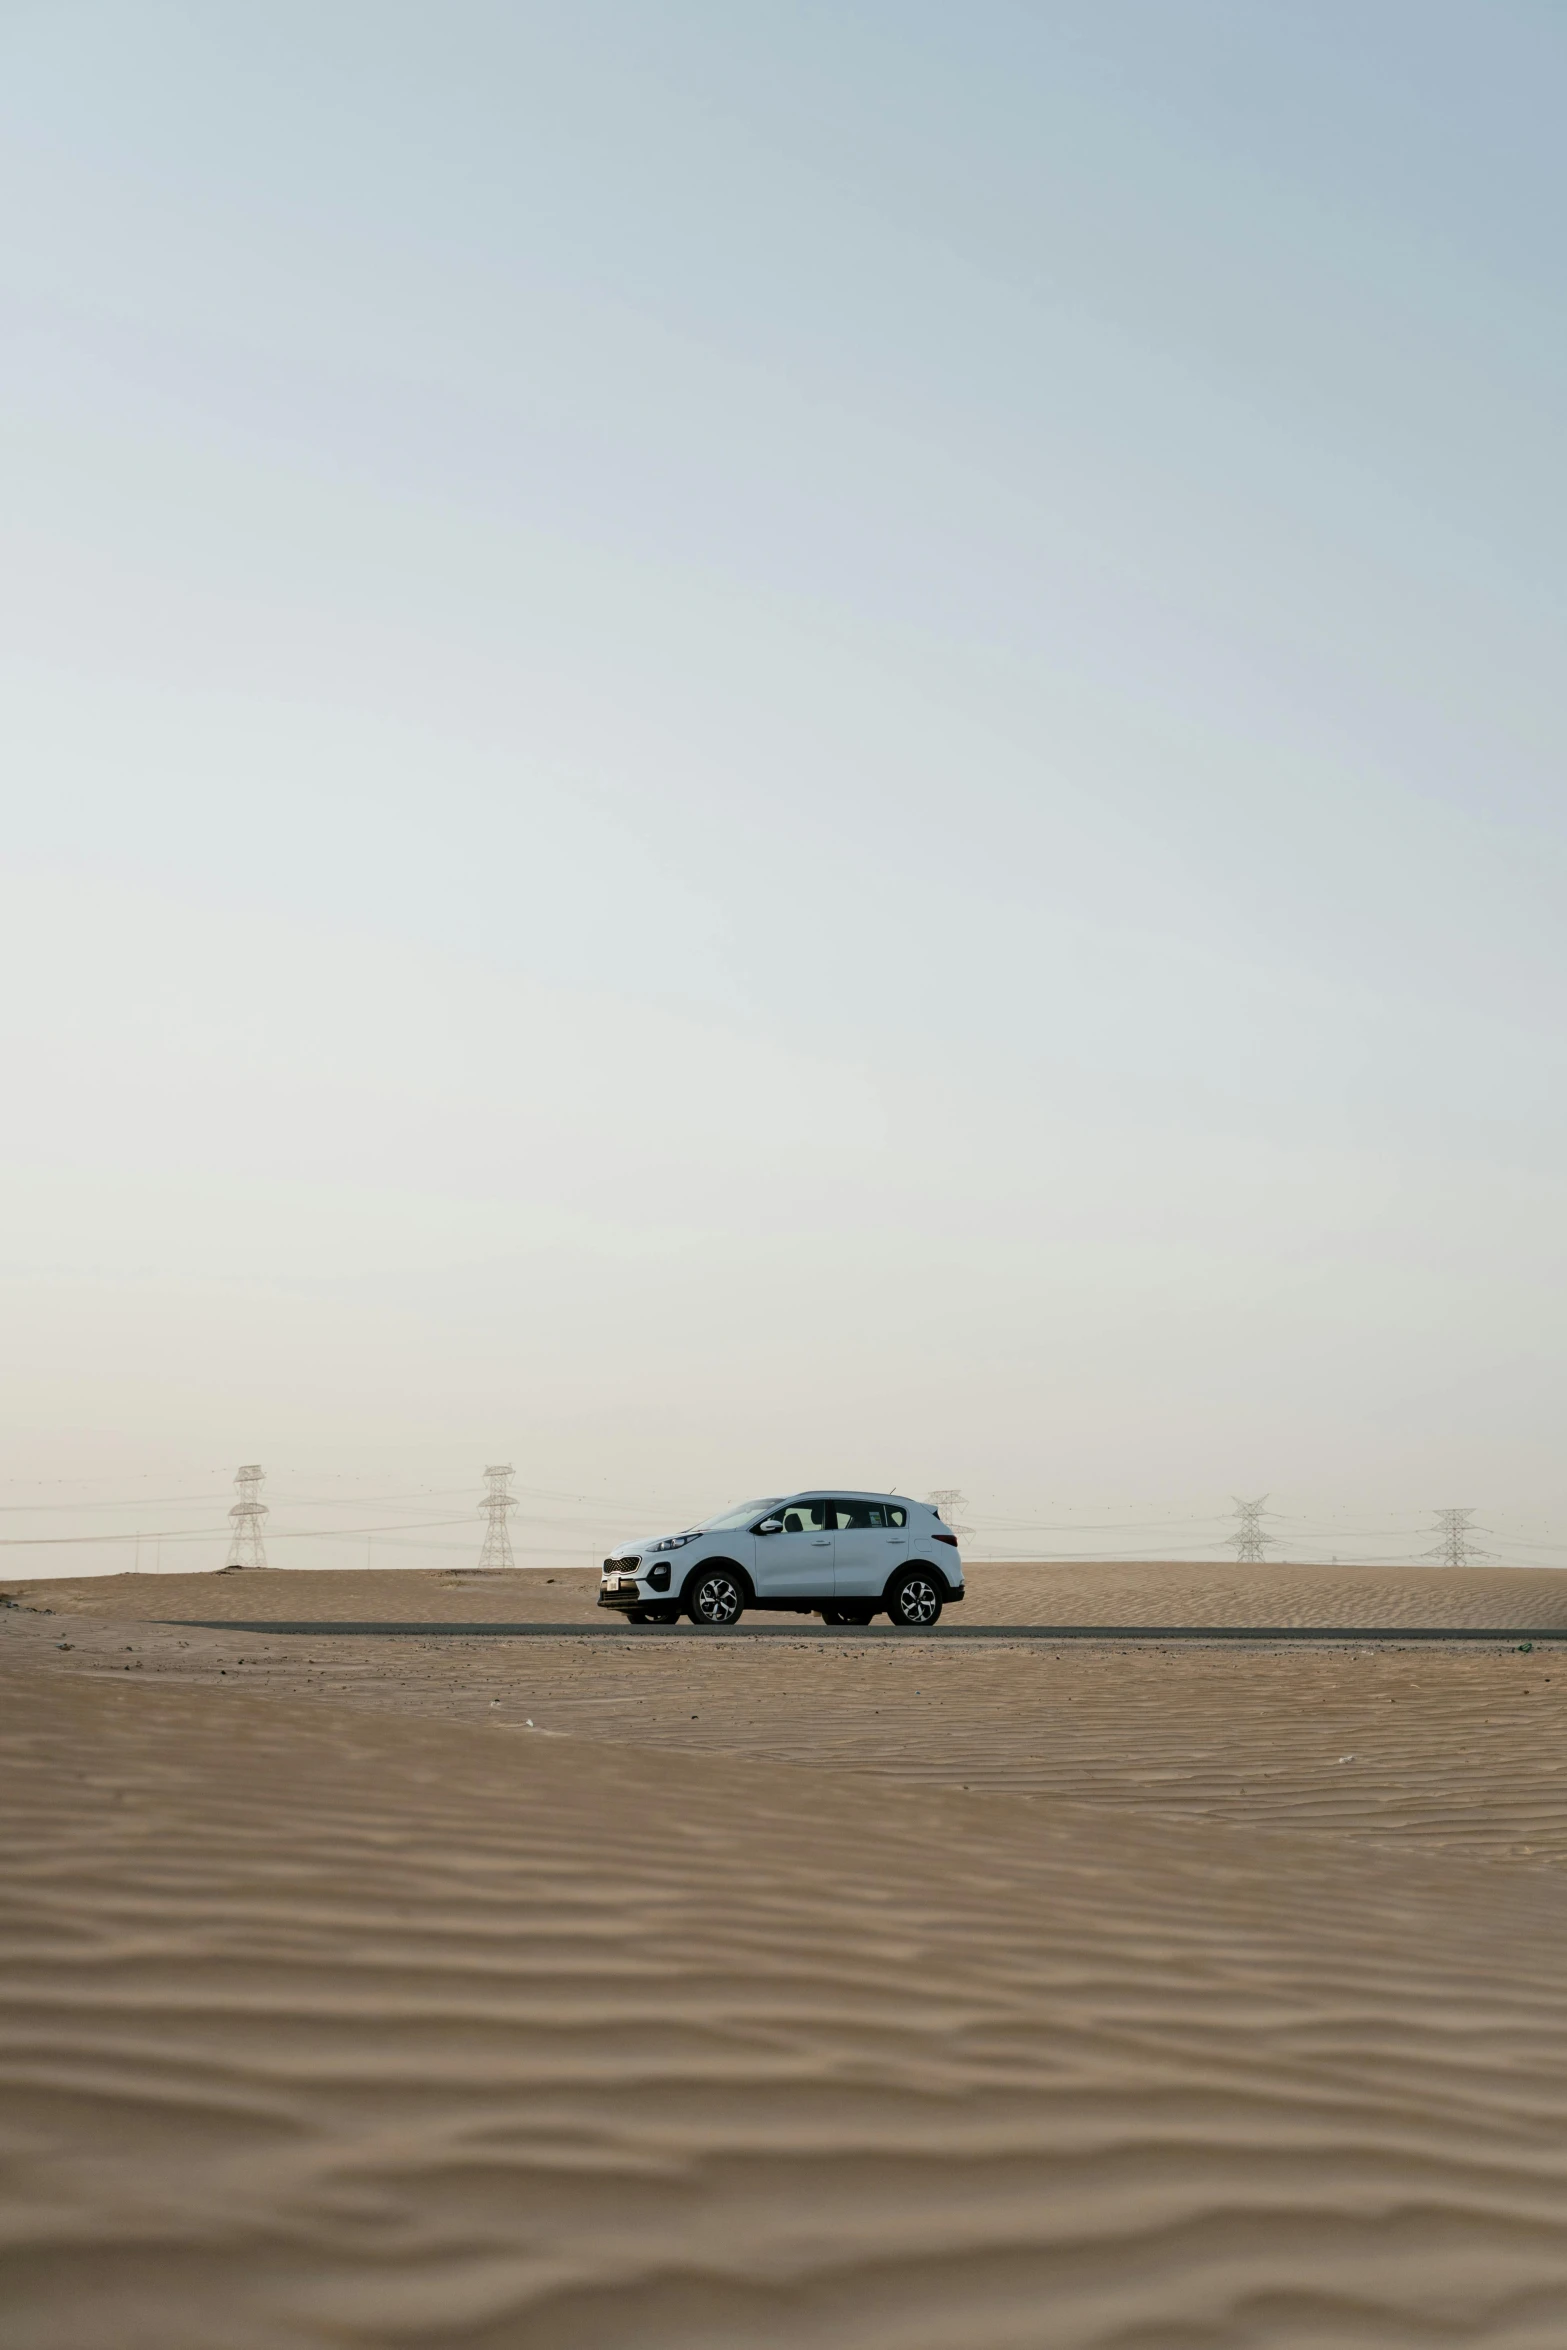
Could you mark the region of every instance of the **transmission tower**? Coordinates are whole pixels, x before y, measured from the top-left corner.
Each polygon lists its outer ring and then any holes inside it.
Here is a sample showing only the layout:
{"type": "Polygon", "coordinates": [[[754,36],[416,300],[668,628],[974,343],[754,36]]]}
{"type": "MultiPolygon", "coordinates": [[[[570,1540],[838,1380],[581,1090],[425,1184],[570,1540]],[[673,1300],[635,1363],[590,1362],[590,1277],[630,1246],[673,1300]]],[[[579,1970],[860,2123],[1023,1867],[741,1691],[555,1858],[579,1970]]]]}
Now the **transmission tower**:
{"type": "Polygon", "coordinates": [[[267,1564],[261,1523],[269,1513],[268,1506],[259,1498],[265,1472],[260,1464],[252,1464],[239,1467],[234,1480],[238,1499],[229,1512],[233,1529],[226,1566],[230,1568],[265,1568],[267,1564]]]}
{"type": "Polygon", "coordinates": [[[480,1570],[510,1570],[515,1566],[507,1522],[508,1514],[518,1506],[509,1489],[509,1482],[515,1472],[511,1466],[486,1466],[487,1494],[478,1509],[487,1522],[478,1565],[480,1570]]]}
{"type": "Polygon", "coordinates": [[[1424,1555],[1445,1566],[1459,1568],[1487,1555],[1472,1539],[1474,1530],[1470,1522],[1475,1514],[1472,1508],[1443,1508],[1436,1511],[1437,1525],[1432,1529],[1439,1537],[1438,1548],[1424,1555]]]}
{"type": "Polygon", "coordinates": [[[966,1506],[966,1496],[959,1489],[936,1489],[926,1495],[927,1501],[935,1507],[939,1515],[950,1531],[960,1536],[970,1533],[972,1529],[961,1523],[958,1515],[966,1506]]]}
{"type": "Polygon", "coordinates": [[[1261,1522],[1267,1495],[1251,1501],[1245,1501],[1235,1496],[1236,1532],[1226,1539],[1226,1545],[1235,1551],[1238,1563],[1266,1563],[1267,1550],[1278,1545],[1263,1532],[1261,1522]]]}

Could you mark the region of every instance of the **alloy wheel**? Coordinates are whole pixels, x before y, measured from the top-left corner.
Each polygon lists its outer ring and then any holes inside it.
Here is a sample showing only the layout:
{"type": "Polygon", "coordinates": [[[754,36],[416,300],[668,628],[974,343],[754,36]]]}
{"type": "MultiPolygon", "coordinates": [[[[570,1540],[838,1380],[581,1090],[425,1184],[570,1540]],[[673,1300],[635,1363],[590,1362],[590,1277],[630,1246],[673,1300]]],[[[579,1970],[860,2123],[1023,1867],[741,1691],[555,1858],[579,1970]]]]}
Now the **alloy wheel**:
{"type": "Polygon", "coordinates": [[[924,1577],[912,1576],[900,1586],[894,1601],[894,1620],[903,1625],[916,1628],[930,1625],[940,1616],[942,1598],[932,1581],[924,1577]]]}
{"type": "Polygon", "coordinates": [[[705,1625],[719,1627],[733,1623],[742,1612],[743,1598],[737,1585],[731,1577],[720,1573],[710,1573],[702,1578],[692,1596],[691,1609],[693,1620],[705,1625]]]}

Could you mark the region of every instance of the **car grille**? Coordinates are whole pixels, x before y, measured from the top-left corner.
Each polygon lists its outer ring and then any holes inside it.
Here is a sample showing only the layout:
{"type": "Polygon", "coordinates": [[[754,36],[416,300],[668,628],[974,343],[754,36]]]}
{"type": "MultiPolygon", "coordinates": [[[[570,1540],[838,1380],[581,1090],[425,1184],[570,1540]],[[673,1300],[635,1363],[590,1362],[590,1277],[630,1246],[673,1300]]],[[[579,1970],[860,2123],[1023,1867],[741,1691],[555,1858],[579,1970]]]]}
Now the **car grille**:
{"type": "Polygon", "coordinates": [[[604,1571],[609,1574],[619,1570],[636,1571],[640,1564],[640,1559],[636,1554],[618,1558],[609,1558],[604,1561],[604,1571]]]}

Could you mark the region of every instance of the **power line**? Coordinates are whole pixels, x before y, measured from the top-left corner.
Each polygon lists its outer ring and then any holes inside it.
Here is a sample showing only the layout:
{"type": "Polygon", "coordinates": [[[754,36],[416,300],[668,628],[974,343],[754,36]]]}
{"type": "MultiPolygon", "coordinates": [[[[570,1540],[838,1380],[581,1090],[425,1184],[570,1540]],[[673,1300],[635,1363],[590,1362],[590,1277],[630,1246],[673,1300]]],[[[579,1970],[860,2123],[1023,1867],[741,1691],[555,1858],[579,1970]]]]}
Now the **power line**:
{"type": "MultiPolygon", "coordinates": [[[[42,1547],[132,1544],[138,1539],[177,1542],[206,1541],[223,1532],[221,1525],[202,1528],[160,1529],[136,1528],[105,1533],[65,1536],[17,1537],[0,1536],[0,1547],[42,1547]]],[[[396,1521],[385,1524],[307,1529],[293,1528],[271,1529],[266,1537],[270,1543],[302,1539],[335,1540],[367,1535],[400,1534],[469,1524],[467,1517],[423,1521],[396,1521]]]]}
{"type": "MultiPolygon", "coordinates": [[[[1347,1551],[1343,1564],[1375,1563],[1522,1566],[1555,1564],[1567,1553],[1567,1537],[1550,1540],[1550,1518],[1520,1516],[1517,1533],[1475,1528],[1472,1511],[1440,1512],[1433,1526],[1345,1522],[1338,1514],[1280,1513],[1239,1497],[1221,1538],[1219,1518],[1173,1507],[1168,1515],[1105,1520],[1069,1511],[1067,1520],[975,1511],[951,1488],[932,1495],[949,1520],[966,1520],[967,1547],[986,1557],[1089,1561],[1195,1559],[1227,1547],[1239,1563],[1264,1563],[1286,1544],[1294,1557],[1308,1541],[1347,1551]],[[1137,1533],[1137,1544],[1091,1549],[1087,1535],[1112,1531],[1137,1533]],[[1265,1533],[1270,1522],[1287,1526],[1282,1539],[1265,1533]],[[1478,1544],[1484,1531],[1493,1531],[1494,1549],[1478,1544]],[[1072,1547],[1043,1539],[1071,1533],[1072,1547]],[[1421,1553],[1412,1547],[1417,1533],[1424,1536],[1421,1553]],[[1440,1547],[1424,1549],[1434,1535],[1440,1547]]],[[[322,1496],[311,1478],[270,1506],[262,1502],[263,1471],[252,1463],[235,1480],[236,1499],[226,1528],[211,1521],[215,1496],[200,1491],[129,1498],[120,1479],[118,1497],[0,1503],[3,1514],[127,1514],[155,1502],[186,1508],[195,1522],[161,1529],[140,1525],[66,1535],[0,1536],[0,1547],[132,1547],[139,1541],[169,1542],[176,1565],[179,1547],[227,1536],[229,1563],[254,1566],[269,1557],[268,1544],[387,1536],[396,1548],[414,1550],[425,1535],[456,1528],[472,1519],[362,1521],[356,1515],[362,1507],[405,1506],[446,1496],[451,1489],[435,1487],[322,1496]],[[273,1515],[291,1516],[294,1508],[349,1521],[316,1528],[269,1524],[273,1515]]],[[[510,1465],[486,1474],[488,1497],[479,1507],[486,1524],[480,1563],[507,1565],[529,1554],[546,1555],[550,1535],[558,1535],[562,1551],[614,1539],[614,1530],[666,1511],[672,1524],[680,1517],[670,1504],[618,1493],[517,1486],[510,1465]],[[489,1505],[504,1501],[497,1528],[489,1505]]],[[[457,1551],[458,1546],[429,1541],[431,1554],[457,1551]]],[[[146,1480],[164,1487],[168,1468],[146,1480]]],[[[47,1480],[54,1488],[92,1480],[47,1480]]]]}
{"type": "Polygon", "coordinates": [[[0,1503],[0,1514],[45,1514],[65,1512],[84,1514],[101,1510],[171,1505],[193,1507],[215,1506],[221,1502],[221,1494],[177,1494],[154,1496],[39,1503],[0,1503]]]}

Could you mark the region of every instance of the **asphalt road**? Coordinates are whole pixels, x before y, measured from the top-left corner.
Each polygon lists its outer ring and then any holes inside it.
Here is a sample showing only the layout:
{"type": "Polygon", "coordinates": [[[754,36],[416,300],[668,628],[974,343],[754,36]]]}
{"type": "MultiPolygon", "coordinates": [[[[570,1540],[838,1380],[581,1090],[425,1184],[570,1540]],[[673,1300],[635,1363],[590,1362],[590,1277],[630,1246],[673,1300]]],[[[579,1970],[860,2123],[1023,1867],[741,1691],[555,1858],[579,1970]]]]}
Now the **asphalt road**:
{"type": "MultiPolygon", "coordinates": [[[[1567,1628],[1543,1630],[1434,1627],[1238,1627],[1147,1625],[967,1625],[944,1623],[924,1633],[885,1626],[828,1627],[806,1619],[795,1623],[742,1625],[725,1629],[704,1628],[701,1637],[746,1640],[814,1638],[839,1642],[852,1639],[906,1642],[916,1639],[976,1642],[1054,1642],[1073,1640],[1125,1643],[1208,1642],[1343,1644],[1409,1644],[1418,1642],[1536,1644],[1567,1642],[1567,1628]]],[[[368,1621],[364,1622],[161,1619],[192,1628],[275,1636],[546,1639],[617,1638],[645,1641],[688,1636],[692,1626],[632,1626],[618,1622],[586,1621],[580,1623],[368,1621]]]]}

